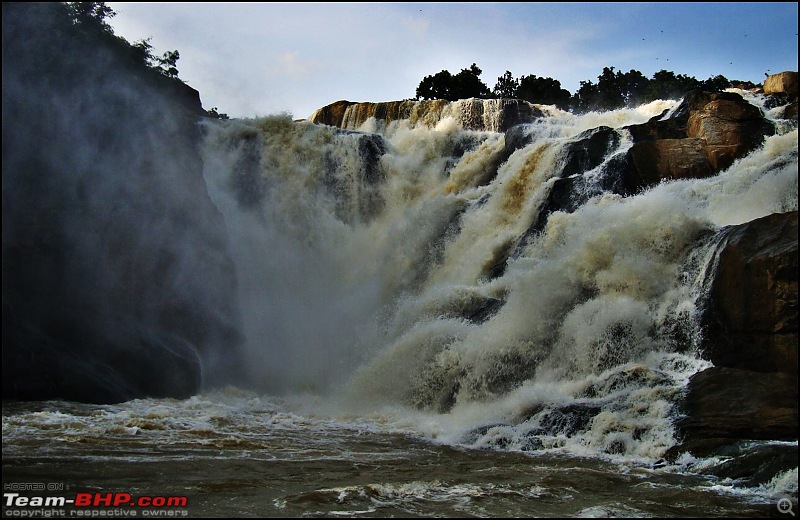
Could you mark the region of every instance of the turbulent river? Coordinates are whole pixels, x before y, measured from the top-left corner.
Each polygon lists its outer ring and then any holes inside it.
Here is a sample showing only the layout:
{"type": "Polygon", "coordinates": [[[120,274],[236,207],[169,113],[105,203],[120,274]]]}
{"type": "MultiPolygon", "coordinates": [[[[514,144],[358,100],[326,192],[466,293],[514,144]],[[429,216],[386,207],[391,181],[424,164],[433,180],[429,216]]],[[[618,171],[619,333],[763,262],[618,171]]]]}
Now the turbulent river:
{"type": "Polygon", "coordinates": [[[12,405],[4,413],[4,482],[54,484],[59,491],[50,494],[73,498],[76,490],[93,493],[128,493],[132,496],[188,497],[187,507],[171,509],[194,516],[282,516],[509,517],[704,516],[737,517],[769,516],[774,510],[773,496],[784,496],[798,475],[786,475],[764,486],[744,487],[703,474],[701,469],[724,461],[686,459],[672,466],[645,460],[573,454],[566,450],[525,451],[513,446],[482,450],[473,442],[455,442],[440,417],[400,409],[360,417],[317,414],[306,404],[268,398],[229,388],[185,400],[138,400],[119,405],[92,406],[57,402],[12,405]]]}
{"type": "Polygon", "coordinates": [[[763,145],[715,177],[661,183],[632,197],[613,193],[615,164],[633,143],[624,127],[671,113],[679,101],[659,101],[637,108],[577,116],[544,106],[545,117],[507,132],[467,130],[445,111],[434,121],[367,121],[357,129],[343,130],[279,116],[204,124],[203,154],[208,192],[225,219],[236,266],[245,339],[243,370],[233,385],[182,400],[136,400],[114,406],[58,402],[3,404],[3,484],[44,483],[58,496],[73,497],[75,491],[185,497],[190,516],[770,516],[779,497],[797,497],[797,470],[763,473],[750,479],[719,476],[749,450],[797,443],[746,443],[727,456],[701,459],[686,453],[670,460],[666,452],[676,444],[676,405],[690,376],[710,366],[700,351],[699,315],[722,227],[797,208],[797,129],[781,126],[763,145]],[[576,143],[603,133],[605,152],[593,164],[572,165],[576,143]],[[551,192],[571,180],[560,207],[553,210],[551,192]]]}

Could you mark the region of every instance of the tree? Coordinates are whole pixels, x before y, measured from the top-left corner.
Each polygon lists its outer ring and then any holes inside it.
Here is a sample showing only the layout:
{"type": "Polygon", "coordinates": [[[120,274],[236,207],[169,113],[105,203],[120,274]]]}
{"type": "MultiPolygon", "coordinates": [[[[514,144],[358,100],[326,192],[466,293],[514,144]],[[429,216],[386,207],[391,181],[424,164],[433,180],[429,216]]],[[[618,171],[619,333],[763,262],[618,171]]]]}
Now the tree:
{"type": "Polygon", "coordinates": [[[517,98],[517,90],[519,86],[519,80],[514,79],[510,71],[506,71],[503,76],[498,77],[497,82],[493,90],[494,95],[499,98],[517,98]]]}
{"type": "Polygon", "coordinates": [[[580,81],[580,87],[573,96],[571,103],[575,111],[582,112],[594,109],[598,103],[599,94],[597,86],[593,82],[586,80],[588,81],[580,81]]]}
{"type": "Polygon", "coordinates": [[[175,65],[180,57],[178,50],[173,51],[169,51],[164,53],[161,58],[157,58],[158,67],[165,76],[172,78],[177,78],[178,74],[178,70],[175,65]]]}
{"type": "Polygon", "coordinates": [[[549,77],[545,78],[538,77],[534,75],[523,76],[519,80],[519,86],[517,90],[517,97],[528,102],[549,105],[555,105],[561,108],[567,108],[570,100],[570,94],[567,90],[562,89],[559,81],[549,77]]]}
{"type": "Polygon", "coordinates": [[[654,74],[651,82],[648,88],[648,97],[650,100],[659,99],[674,99],[683,97],[686,92],[695,89],[700,88],[701,83],[695,78],[680,74],[677,75],[673,72],[662,69],[654,74]]]}
{"type": "Polygon", "coordinates": [[[228,114],[218,112],[218,111],[217,107],[212,107],[211,109],[206,111],[207,116],[211,118],[223,120],[228,120],[229,118],[228,114]]]}
{"type": "Polygon", "coordinates": [[[419,99],[442,99],[453,101],[475,97],[480,98],[492,97],[489,88],[478,78],[482,72],[474,62],[469,69],[464,69],[454,76],[448,70],[443,70],[433,76],[426,76],[419,84],[415,95],[419,99]]]}
{"type": "Polygon", "coordinates": [[[647,92],[650,80],[639,71],[631,69],[629,72],[622,74],[617,72],[618,81],[624,100],[625,106],[635,106],[651,100],[647,100],[647,92]]]}
{"type": "Polygon", "coordinates": [[[469,69],[462,69],[458,74],[453,77],[454,83],[454,93],[457,99],[480,98],[491,98],[491,93],[487,85],[480,80],[480,76],[482,71],[474,62],[469,69]]]}
{"type": "Polygon", "coordinates": [[[113,34],[113,28],[105,21],[116,16],[116,12],[104,2],[68,2],[66,5],[70,16],[74,24],[90,31],[113,34]]]}
{"type": "Polygon", "coordinates": [[[675,76],[674,72],[663,69],[653,74],[651,83],[648,88],[648,99],[669,99],[675,96],[675,92],[680,91],[680,84],[675,76]]]}
{"type": "Polygon", "coordinates": [[[605,110],[613,110],[624,106],[625,98],[619,77],[614,71],[614,67],[604,67],[600,76],[598,76],[597,91],[598,95],[596,109],[605,110]]]}
{"type": "Polygon", "coordinates": [[[452,96],[452,85],[453,81],[452,76],[449,71],[443,70],[433,76],[426,76],[420,83],[416,92],[417,99],[446,99],[450,100],[452,96]]]}
{"type": "Polygon", "coordinates": [[[706,80],[702,82],[702,88],[713,91],[720,91],[731,87],[731,81],[730,81],[722,75],[716,75],[718,76],[711,77],[706,80]]]}
{"type": "Polygon", "coordinates": [[[132,44],[123,38],[115,35],[112,27],[106,21],[118,14],[103,2],[70,2],[65,5],[74,26],[83,37],[91,41],[99,40],[112,47],[121,55],[125,55],[135,65],[143,64],[172,79],[178,79],[177,61],[180,57],[178,50],[164,52],[160,57],[155,55],[149,38],[140,40],[132,44]]]}

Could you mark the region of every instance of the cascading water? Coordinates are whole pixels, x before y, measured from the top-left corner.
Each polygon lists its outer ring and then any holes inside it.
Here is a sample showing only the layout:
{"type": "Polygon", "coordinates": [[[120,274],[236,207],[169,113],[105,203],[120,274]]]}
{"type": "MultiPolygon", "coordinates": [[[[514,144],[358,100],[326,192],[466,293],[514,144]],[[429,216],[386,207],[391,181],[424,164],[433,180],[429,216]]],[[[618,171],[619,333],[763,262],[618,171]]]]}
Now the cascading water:
{"type": "Polygon", "coordinates": [[[212,198],[224,215],[234,247],[246,325],[249,385],[281,394],[305,391],[336,397],[340,406],[357,413],[394,409],[426,417],[416,425],[422,433],[454,443],[526,450],[556,450],[657,460],[674,444],[672,407],[690,375],[710,365],[698,355],[698,307],[719,227],[797,208],[797,130],[786,129],[715,178],[664,183],[631,197],[614,190],[616,161],[632,144],[624,126],[642,123],[676,106],[677,101],[659,101],[637,108],[579,116],[542,106],[545,117],[507,132],[466,130],[449,112],[438,110],[435,122],[367,119],[356,132],[278,117],[207,124],[204,153],[205,173],[212,198]]]}
{"type": "MultiPolygon", "coordinates": [[[[342,129],[283,116],[203,123],[202,162],[209,195],[224,217],[237,281],[244,340],[241,375],[227,388],[208,389],[188,399],[138,399],[110,406],[59,401],[3,403],[4,486],[28,486],[45,482],[66,501],[82,490],[187,498],[185,511],[157,509],[147,512],[209,516],[398,516],[402,517],[767,516],[780,498],[797,497],[796,442],[748,442],[729,453],[705,458],[670,452],[678,443],[675,425],[689,377],[711,365],[703,359],[699,317],[732,225],[797,208],[797,130],[791,122],[776,121],[777,133],[718,176],[666,182],[633,194],[619,174],[635,143],[631,125],[678,115],[676,101],[659,101],[634,109],[576,115],[550,107],[528,107],[542,113],[533,123],[509,126],[499,102],[412,102],[350,106],[342,129]]],[[[140,512],[124,506],[94,513],[140,512]]],[[[744,93],[752,104],[764,104],[760,97],[744,93]]]]}

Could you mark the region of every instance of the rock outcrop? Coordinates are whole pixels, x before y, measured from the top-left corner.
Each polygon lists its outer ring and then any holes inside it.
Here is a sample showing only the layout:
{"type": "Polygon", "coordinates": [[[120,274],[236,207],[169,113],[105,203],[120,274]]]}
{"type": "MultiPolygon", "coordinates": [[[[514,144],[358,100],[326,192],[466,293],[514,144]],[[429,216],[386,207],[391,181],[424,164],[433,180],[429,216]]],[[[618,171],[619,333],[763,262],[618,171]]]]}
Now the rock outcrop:
{"type": "Polygon", "coordinates": [[[8,399],[66,399],[96,402],[113,402],[142,397],[187,397],[237,363],[238,323],[235,276],[229,252],[224,221],[207,194],[199,148],[199,117],[205,113],[196,90],[130,59],[125,47],[115,39],[81,30],[70,18],[63,3],[3,4],[3,398],[8,399]]]}
{"type": "Polygon", "coordinates": [[[503,132],[516,125],[530,122],[544,115],[537,107],[525,101],[514,99],[467,99],[452,102],[441,100],[425,100],[421,101],[409,100],[377,103],[338,101],[319,109],[308,118],[311,122],[352,130],[357,129],[372,117],[386,124],[400,120],[409,120],[411,125],[424,124],[429,127],[433,127],[445,117],[452,117],[464,128],[470,130],[503,132]]]}
{"type": "Polygon", "coordinates": [[[798,212],[771,215],[727,230],[724,245],[720,254],[718,269],[712,282],[710,304],[705,319],[705,337],[704,354],[714,365],[765,372],[783,372],[797,374],[798,316],[798,212]]]}
{"type": "MultiPolygon", "coordinates": [[[[775,128],[764,116],[760,109],[744,100],[738,93],[698,91],[688,92],[681,105],[670,114],[662,114],[643,124],[626,127],[635,143],[617,166],[622,194],[633,194],[664,180],[710,177],[726,169],[734,162],[762,144],[765,137],[774,134],[775,128]]],[[[399,120],[408,120],[413,125],[423,123],[431,128],[445,117],[453,117],[464,129],[501,132],[507,131],[522,123],[529,123],[544,115],[536,106],[522,100],[508,99],[482,100],[478,98],[450,102],[442,100],[422,101],[409,100],[380,103],[359,103],[347,101],[338,101],[318,110],[309,118],[312,122],[353,130],[358,128],[371,118],[386,123],[399,120]]]]}
{"type": "Polygon", "coordinates": [[[780,73],[768,76],[764,82],[763,90],[765,94],[769,94],[784,93],[796,97],[798,96],[798,72],[794,71],[785,71],[780,73]]]}
{"type": "Polygon", "coordinates": [[[765,106],[769,108],[783,107],[778,116],[783,119],[798,120],[798,73],[794,71],[787,71],[774,75],[768,76],[765,81],[764,86],[764,93],[768,98],[765,106]]]}
{"type": "Polygon", "coordinates": [[[738,93],[694,91],[687,94],[682,103],[669,118],[658,116],[643,124],[627,127],[635,143],[628,152],[627,165],[623,173],[627,192],[634,193],[665,180],[708,177],[728,168],[732,163],[762,144],[765,136],[774,134],[774,128],[757,107],[747,103],[738,93]]]}
{"type": "Polygon", "coordinates": [[[798,434],[798,415],[797,411],[798,375],[798,212],[772,215],[741,225],[728,228],[719,255],[719,264],[712,283],[708,307],[704,317],[703,356],[716,365],[691,378],[683,409],[684,417],[678,424],[685,442],[673,451],[688,450],[702,456],[742,439],[796,439],[798,434]]]}
{"type": "Polygon", "coordinates": [[[678,422],[685,442],[678,449],[672,451],[689,451],[699,456],[707,456],[719,449],[742,440],[796,440],[798,435],[797,375],[785,373],[759,373],[754,371],[724,367],[715,367],[703,371],[693,377],[690,382],[689,392],[683,405],[686,416],[678,422]]]}

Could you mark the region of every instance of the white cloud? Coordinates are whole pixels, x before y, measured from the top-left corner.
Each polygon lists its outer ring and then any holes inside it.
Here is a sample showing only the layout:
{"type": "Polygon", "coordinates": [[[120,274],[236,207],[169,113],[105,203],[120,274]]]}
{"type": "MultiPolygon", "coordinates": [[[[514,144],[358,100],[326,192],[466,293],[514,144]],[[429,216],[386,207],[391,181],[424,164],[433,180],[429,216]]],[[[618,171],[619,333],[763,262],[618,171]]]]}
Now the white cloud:
{"type": "Polygon", "coordinates": [[[427,35],[430,25],[430,20],[426,18],[413,16],[409,16],[404,19],[404,24],[408,31],[414,36],[419,37],[423,37],[427,35]]]}
{"type": "Polygon", "coordinates": [[[279,57],[280,71],[283,75],[299,78],[309,76],[315,67],[312,60],[302,60],[297,52],[285,52],[279,57]]]}

